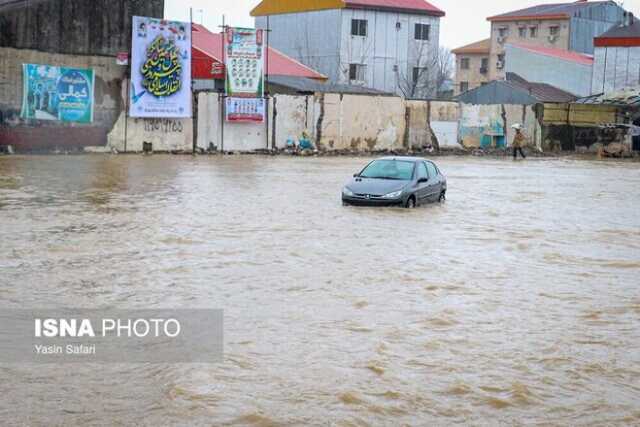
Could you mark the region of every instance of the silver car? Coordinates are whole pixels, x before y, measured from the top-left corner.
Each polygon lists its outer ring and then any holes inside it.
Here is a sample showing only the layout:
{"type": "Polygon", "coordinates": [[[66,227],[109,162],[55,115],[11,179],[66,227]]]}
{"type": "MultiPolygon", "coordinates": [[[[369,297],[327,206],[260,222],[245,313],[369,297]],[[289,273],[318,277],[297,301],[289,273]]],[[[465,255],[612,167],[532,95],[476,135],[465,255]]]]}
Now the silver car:
{"type": "Polygon", "coordinates": [[[413,208],[421,204],[436,202],[445,202],[448,182],[434,162],[422,158],[408,157],[385,157],[371,162],[360,172],[354,175],[350,182],[342,190],[342,201],[345,205],[368,206],[403,206],[407,208],[413,208]]]}

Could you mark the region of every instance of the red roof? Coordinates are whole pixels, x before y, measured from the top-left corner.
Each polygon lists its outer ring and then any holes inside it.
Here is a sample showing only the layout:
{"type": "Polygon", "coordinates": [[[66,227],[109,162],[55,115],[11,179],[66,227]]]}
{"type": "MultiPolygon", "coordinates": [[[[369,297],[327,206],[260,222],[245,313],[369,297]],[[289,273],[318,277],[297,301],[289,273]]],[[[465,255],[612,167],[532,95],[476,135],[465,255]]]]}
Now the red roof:
{"type": "Polygon", "coordinates": [[[585,65],[593,65],[594,61],[592,56],[571,51],[559,49],[519,43],[508,43],[512,46],[542,55],[549,56],[585,65]]]}
{"type": "Polygon", "coordinates": [[[445,12],[425,0],[344,0],[345,6],[348,8],[355,8],[376,9],[396,11],[411,11],[436,16],[445,16],[445,12]]]}
{"type": "MultiPolygon", "coordinates": [[[[223,39],[221,34],[211,32],[205,27],[194,23],[192,37],[194,78],[216,78],[211,71],[213,63],[222,64],[223,52],[223,39]]],[[[273,48],[269,47],[268,56],[268,69],[265,74],[271,75],[307,78],[321,80],[326,80],[327,77],[273,48]]]]}

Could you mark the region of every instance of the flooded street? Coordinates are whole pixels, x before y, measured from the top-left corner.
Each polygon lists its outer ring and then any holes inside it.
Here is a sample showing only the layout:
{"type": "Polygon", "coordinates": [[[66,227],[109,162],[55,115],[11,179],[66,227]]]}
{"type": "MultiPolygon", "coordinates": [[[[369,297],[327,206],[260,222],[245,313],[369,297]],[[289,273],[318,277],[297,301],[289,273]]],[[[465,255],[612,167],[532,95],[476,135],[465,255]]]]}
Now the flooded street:
{"type": "Polygon", "coordinates": [[[225,363],[202,365],[0,365],[0,420],[2,425],[251,425],[255,426],[476,425],[640,425],[640,169],[637,163],[537,160],[520,161],[465,158],[435,159],[448,179],[448,203],[409,210],[342,207],[339,197],[343,184],[369,160],[352,158],[182,157],[158,156],[0,156],[0,305],[4,308],[224,308],[225,363]]]}

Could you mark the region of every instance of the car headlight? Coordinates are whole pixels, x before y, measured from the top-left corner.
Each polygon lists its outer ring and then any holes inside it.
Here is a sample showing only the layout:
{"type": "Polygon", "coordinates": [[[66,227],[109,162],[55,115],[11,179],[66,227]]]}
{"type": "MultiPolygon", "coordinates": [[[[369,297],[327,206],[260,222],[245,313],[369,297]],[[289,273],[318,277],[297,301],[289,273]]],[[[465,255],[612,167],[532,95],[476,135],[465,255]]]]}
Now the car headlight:
{"type": "Polygon", "coordinates": [[[343,189],[343,195],[350,197],[353,197],[354,195],[354,194],[349,188],[345,187],[343,189]]]}
{"type": "Polygon", "coordinates": [[[382,198],[389,199],[395,199],[401,197],[403,190],[400,190],[395,192],[387,194],[382,198]]]}

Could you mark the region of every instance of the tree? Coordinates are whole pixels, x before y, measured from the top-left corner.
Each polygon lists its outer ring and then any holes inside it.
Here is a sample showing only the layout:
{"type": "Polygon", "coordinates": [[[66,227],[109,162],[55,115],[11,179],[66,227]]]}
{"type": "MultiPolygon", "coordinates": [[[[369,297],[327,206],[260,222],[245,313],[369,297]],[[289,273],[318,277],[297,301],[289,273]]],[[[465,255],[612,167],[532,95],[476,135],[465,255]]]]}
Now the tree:
{"type": "Polygon", "coordinates": [[[397,76],[399,89],[405,98],[435,98],[442,89],[446,82],[452,78],[454,67],[453,55],[450,50],[445,47],[440,46],[436,52],[430,52],[428,44],[424,43],[415,43],[414,48],[409,57],[406,66],[398,67],[397,76]]]}

